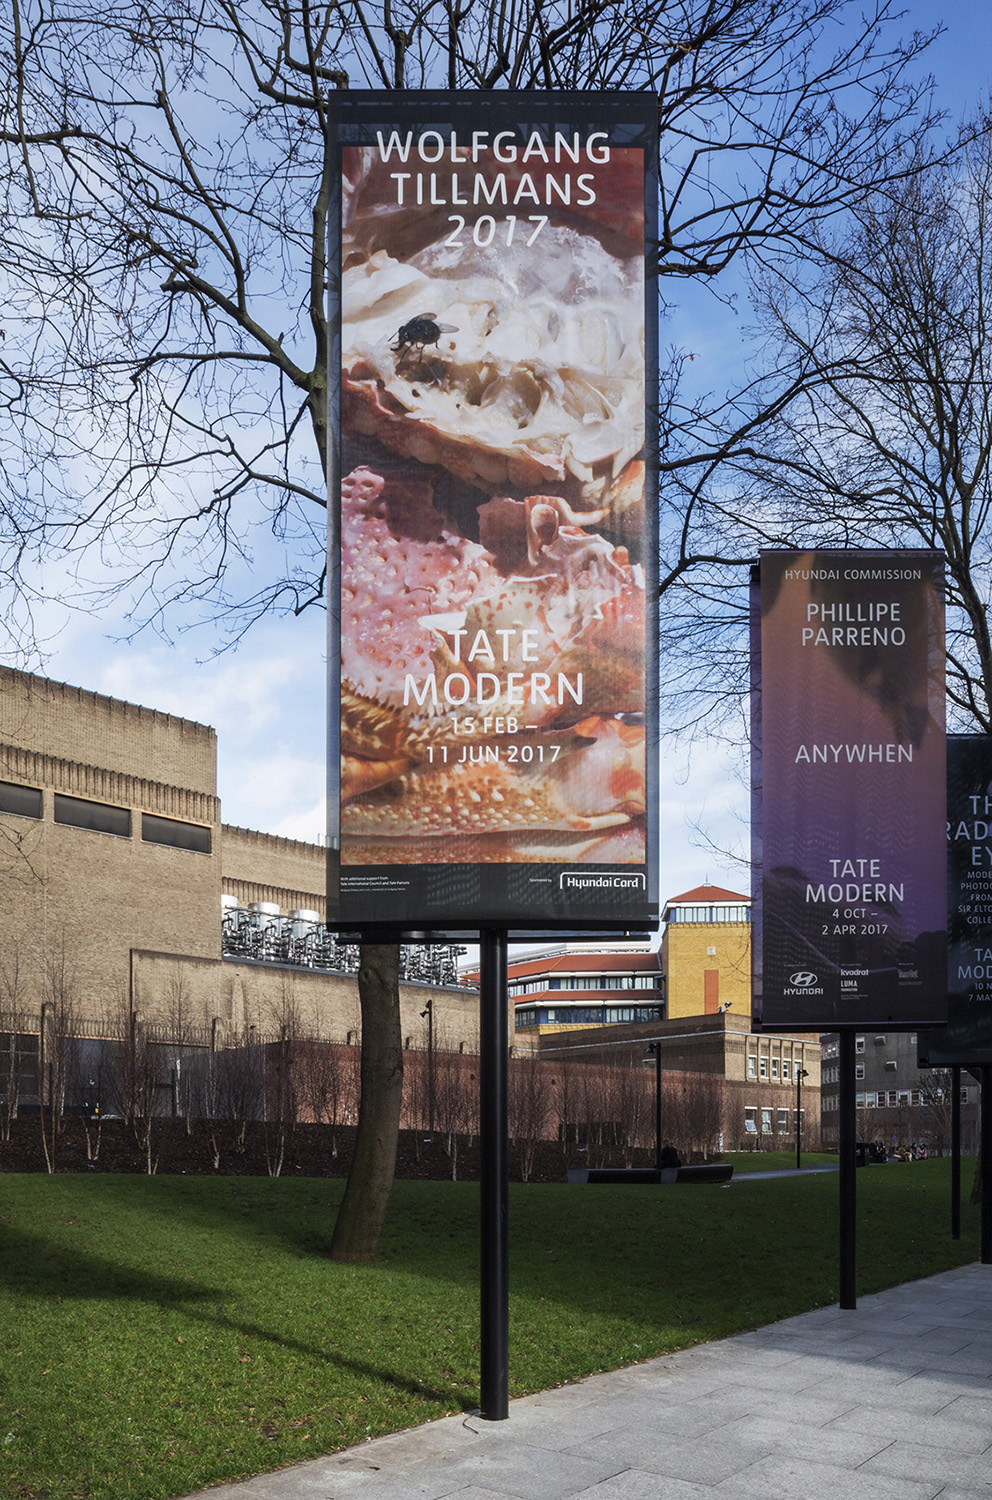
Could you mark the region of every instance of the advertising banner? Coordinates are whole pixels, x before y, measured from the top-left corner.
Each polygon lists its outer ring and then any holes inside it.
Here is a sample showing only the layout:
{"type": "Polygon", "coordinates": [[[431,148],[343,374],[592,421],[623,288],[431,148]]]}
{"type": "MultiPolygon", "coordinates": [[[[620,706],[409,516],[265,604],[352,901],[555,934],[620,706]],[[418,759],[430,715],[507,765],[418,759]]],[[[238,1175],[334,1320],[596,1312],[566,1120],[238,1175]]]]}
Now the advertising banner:
{"type": "Polygon", "coordinates": [[[919,1042],[920,1065],[977,1067],[992,1064],[992,737],[981,735],[950,735],[947,742],[947,861],[949,940],[948,959],[948,1014],[946,1027],[920,1032],[919,1042]]]}
{"type": "Polygon", "coordinates": [[[656,478],[647,418],[648,394],[657,384],[654,266],[656,106],[650,95],[462,94],[343,93],[334,103],[340,152],[340,235],[329,277],[340,304],[340,347],[331,428],[340,435],[331,550],[333,732],[328,919],[341,925],[625,930],[655,925],[656,591],[656,478]]]}
{"type": "Polygon", "coordinates": [[[840,1026],[912,1027],[945,1019],[947,940],[945,790],[943,557],[934,551],[819,551],[762,553],[754,694],[757,912],[754,1016],[765,1027],[831,1030],[840,1026]]]}

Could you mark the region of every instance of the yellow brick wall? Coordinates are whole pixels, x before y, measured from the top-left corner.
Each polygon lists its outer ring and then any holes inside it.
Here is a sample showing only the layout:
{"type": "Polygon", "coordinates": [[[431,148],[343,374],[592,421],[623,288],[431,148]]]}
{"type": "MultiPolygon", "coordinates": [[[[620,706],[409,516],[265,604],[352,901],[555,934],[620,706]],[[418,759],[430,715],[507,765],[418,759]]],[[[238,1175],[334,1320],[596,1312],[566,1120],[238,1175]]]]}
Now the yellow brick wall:
{"type": "MultiPolygon", "coordinates": [[[[196,1026],[209,1025],[215,1016],[221,1023],[223,1040],[251,1025],[260,1037],[278,1036],[282,1024],[288,1024],[302,1034],[339,1042],[361,1038],[360,1008],[356,978],[285,966],[233,961],[204,961],[168,953],[139,952],[134,955],[134,1004],[144,1023],[167,1028],[181,1008],[196,1026]]],[[[420,1014],[432,1000],[435,1045],[450,1050],[478,1051],[478,992],[407,984],[400,986],[401,1026],[404,1043],[416,1049],[427,1047],[427,1020],[420,1014]]]]}
{"type": "Polygon", "coordinates": [[[326,907],[326,853],[321,846],[231,826],[224,825],[221,847],[223,892],[236,896],[243,907],[254,901],[270,901],[278,903],[286,914],[295,908],[316,909],[323,918],[326,907]]]}
{"type": "Polygon", "coordinates": [[[216,794],[216,733],[211,727],[8,668],[0,667],[0,744],[25,748],[67,762],[77,762],[157,783],[190,789],[212,796],[216,794]]]}
{"type": "Polygon", "coordinates": [[[718,1004],[730,1004],[741,1015],[750,1015],[750,923],[702,923],[674,922],[666,926],[661,949],[662,968],[666,976],[667,1015],[669,1019],[703,1014],[706,1010],[706,972],[716,972],[717,978],[718,1004]]]}
{"type": "MultiPolygon", "coordinates": [[[[44,1001],[69,1002],[89,1028],[113,1027],[131,1002],[146,1024],[166,1027],[179,1011],[190,1025],[252,1026],[272,1034],[291,1013],[307,1031],[340,1041],[360,1029],[356,979],[302,969],[221,960],[221,892],[237,895],[240,904],[273,900],[287,913],[296,908],[325,909],[325,850],[320,846],[221,824],[216,788],[216,735],[206,726],[0,667],[0,779],[42,789],[41,819],[0,812],[0,1011],[37,1015],[44,1001]],[[57,791],[131,810],[131,838],[54,823],[54,797],[57,791]],[[141,841],[142,810],[206,826],[212,831],[210,855],[141,841]]],[[[478,1043],[478,994],[405,984],[401,1001],[403,1035],[412,1047],[426,1046],[426,1022],[420,1013],[433,998],[436,1044],[475,1051],[478,1043]]]]}

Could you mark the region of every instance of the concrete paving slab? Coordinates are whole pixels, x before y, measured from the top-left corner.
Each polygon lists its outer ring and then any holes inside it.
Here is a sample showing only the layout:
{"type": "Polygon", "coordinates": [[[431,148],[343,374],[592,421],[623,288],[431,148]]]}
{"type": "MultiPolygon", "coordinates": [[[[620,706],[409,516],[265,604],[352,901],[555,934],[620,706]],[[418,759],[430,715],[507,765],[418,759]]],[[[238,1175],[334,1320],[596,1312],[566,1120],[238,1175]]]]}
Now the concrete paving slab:
{"type": "Polygon", "coordinates": [[[917,1500],[935,1500],[939,1488],[929,1481],[894,1479],[884,1475],[869,1476],[860,1471],[855,1475],[845,1466],[835,1466],[810,1462],[799,1456],[776,1456],[761,1461],[712,1490],[708,1500],[856,1500],[917,1500]]]}
{"type": "Polygon", "coordinates": [[[892,1442],[884,1433],[872,1434],[841,1431],[832,1426],[810,1429],[807,1425],[760,1414],[739,1421],[719,1434],[719,1441],[731,1442],[736,1436],[741,1443],[747,1443],[755,1449],[755,1457],[773,1454],[794,1454],[800,1451],[809,1461],[856,1470],[892,1442]]]}
{"type": "Polygon", "coordinates": [[[888,1475],[897,1478],[921,1480],[975,1487],[984,1486],[987,1492],[992,1493],[992,1458],[988,1452],[964,1454],[955,1450],[922,1445],[897,1439],[866,1462],[860,1473],[888,1475]]]}
{"type": "Polygon", "coordinates": [[[507,1422],[455,1416],[249,1480],[203,1491],[203,1500],[566,1500],[937,1500],[992,1500],[992,1267],[976,1264],[860,1300],[857,1310],[818,1309],[757,1331],[512,1401],[507,1422]]]}

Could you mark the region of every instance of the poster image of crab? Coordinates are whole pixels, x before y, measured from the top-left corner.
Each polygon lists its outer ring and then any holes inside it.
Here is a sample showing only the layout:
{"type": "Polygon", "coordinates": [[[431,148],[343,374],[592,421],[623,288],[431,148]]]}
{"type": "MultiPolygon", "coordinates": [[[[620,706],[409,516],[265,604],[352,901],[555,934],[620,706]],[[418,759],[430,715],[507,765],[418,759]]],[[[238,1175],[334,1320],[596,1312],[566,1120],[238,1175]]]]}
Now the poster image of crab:
{"type": "Polygon", "coordinates": [[[617,142],[612,124],[552,125],[504,98],[500,108],[439,126],[411,114],[398,126],[395,96],[363,141],[342,147],[340,599],[340,876],[343,890],[422,902],[433,886],[446,889],[447,916],[540,921],[576,911],[641,913],[648,899],[651,827],[648,766],[652,499],[646,494],[645,148],[617,142]],[[441,870],[466,877],[456,899],[441,870]]]}

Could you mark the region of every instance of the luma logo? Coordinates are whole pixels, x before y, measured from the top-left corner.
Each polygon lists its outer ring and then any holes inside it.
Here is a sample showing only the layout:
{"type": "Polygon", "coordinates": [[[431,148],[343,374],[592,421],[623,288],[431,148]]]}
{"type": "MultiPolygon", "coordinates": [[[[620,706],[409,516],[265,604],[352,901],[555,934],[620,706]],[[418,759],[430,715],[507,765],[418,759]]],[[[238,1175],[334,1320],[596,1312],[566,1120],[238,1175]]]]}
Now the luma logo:
{"type": "Polygon", "coordinates": [[[808,971],[798,971],[789,976],[789,981],[790,985],[800,988],[809,988],[817,983],[818,976],[808,971]]]}

